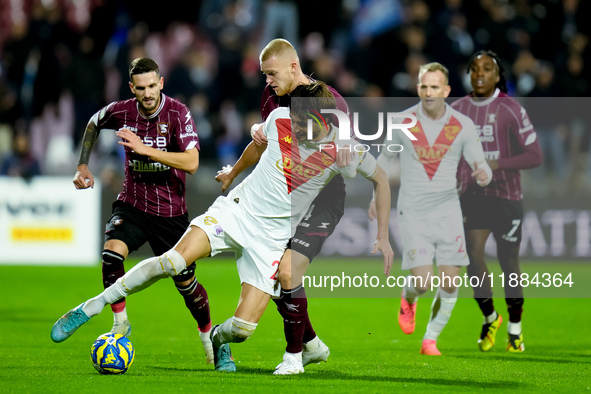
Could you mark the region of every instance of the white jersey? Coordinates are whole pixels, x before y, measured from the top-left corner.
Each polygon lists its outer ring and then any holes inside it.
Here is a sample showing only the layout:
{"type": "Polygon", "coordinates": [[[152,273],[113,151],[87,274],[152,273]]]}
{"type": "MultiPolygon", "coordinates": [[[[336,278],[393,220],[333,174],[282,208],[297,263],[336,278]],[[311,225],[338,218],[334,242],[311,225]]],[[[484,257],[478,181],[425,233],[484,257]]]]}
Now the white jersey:
{"type": "Polygon", "coordinates": [[[354,177],[358,173],[368,179],[372,179],[376,176],[378,169],[376,159],[368,152],[357,152],[354,147],[360,144],[353,140],[341,141],[337,139],[339,131],[337,127],[331,125],[331,130],[325,138],[319,141],[307,141],[298,145],[296,150],[292,148],[292,154],[294,161],[294,166],[291,170],[292,208],[292,237],[295,233],[295,229],[322,188],[328,184],[335,175],[341,174],[346,178],[354,177]],[[338,167],[336,163],[336,155],[339,148],[343,150],[346,145],[353,153],[351,163],[345,167],[338,167]]]}
{"type": "MultiPolygon", "coordinates": [[[[244,209],[254,217],[263,229],[268,229],[274,239],[288,239],[294,234],[295,228],[308,209],[311,203],[325,185],[338,173],[355,173],[354,169],[367,178],[373,178],[377,171],[377,165],[374,157],[366,152],[356,153],[351,164],[341,169],[336,164],[336,148],[328,148],[336,145],[338,130],[334,127],[325,139],[315,142],[307,142],[298,145],[296,140],[292,138],[289,108],[280,107],[271,112],[263,126],[263,132],[268,140],[267,148],[261,157],[258,164],[248,177],[229,193],[228,198],[238,198],[244,209]],[[284,227],[280,222],[291,219],[291,226],[284,227]]],[[[342,141],[339,145],[355,145],[354,141],[342,141]]]]}
{"type": "Polygon", "coordinates": [[[284,154],[282,146],[286,141],[280,143],[280,139],[290,135],[291,131],[291,125],[289,115],[280,117],[280,113],[275,110],[269,116],[263,126],[263,131],[268,140],[267,146],[258,163],[250,174],[228,194],[228,198],[237,199],[247,212],[256,220],[262,231],[274,239],[282,239],[286,241],[291,237],[289,221],[291,217],[291,196],[287,184],[286,173],[284,169],[284,154]],[[287,129],[287,135],[280,137],[279,131],[287,129]]]}
{"type": "MultiPolygon", "coordinates": [[[[403,112],[415,114],[418,123],[409,130],[418,140],[412,140],[401,133],[393,133],[391,143],[402,144],[401,161],[401,184],[398,200],[398,210],[421,216],[431,216],[441,214],[455,210],[461,213],[458,196],[456,176],[458,165],[462,156],[472,165],[476,161],[480,168],[491,170],[486,163],[482,147],[473,122],[467,117],[445,104],[445,113],[440,119],[434,120],[426,116],[421,102],[403,112]]],[[[397,153],[384,149],[381,154],[386,157],[394,157],[397,153]]],[[[491,171],[487,171],[490,179],[491,171]]]]}

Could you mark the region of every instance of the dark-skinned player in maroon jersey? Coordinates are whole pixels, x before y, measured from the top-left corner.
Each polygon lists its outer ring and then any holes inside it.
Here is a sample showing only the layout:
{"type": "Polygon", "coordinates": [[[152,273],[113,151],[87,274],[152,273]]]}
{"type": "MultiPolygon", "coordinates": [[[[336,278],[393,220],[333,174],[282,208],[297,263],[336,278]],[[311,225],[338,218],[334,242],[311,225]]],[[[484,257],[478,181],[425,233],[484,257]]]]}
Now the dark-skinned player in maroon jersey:
{"type": "MultiPolygon", "coordinates": [[[[150,58],[137,58],[131,64],[129,70],[129,86],[135,98],[111,103],[95,114],[89,121],[83,139],[79,163],[73,182],[78,190],[94,186],[94,178],[88,167],[91,152],[101,130],[115,132],[125,150],[125,176],[123,189],[114,203],[111,217],[106,225],[104,249],[102,253],[102,269],[103,283],[105,290],[125,274],[124,261],[129,254],[148,242],[155,254],[159,255],[171,249],[183,235],[189,225],[185,195],[185,173],[194,174],[199,166],[199,141],[194,122],[188,109],[184,104],[161,93],[163,82],[158,65],[150,58]]],[[[173,278],[178,291],[183,296],[185,303],[198,325],[199,335],[204,347],[208,364],[213,362],[213,352],[209,338],[211,326],[208,295],[205,288],[196,280],[194,262],[183,271],[173,278]]],[[[125,298],[111,305],[114,315],[114,324],[111,332],[126,335],[130,335],[131,327],[127,315],[125,298]]]]}
{"type": "Polygon", "coordinates": [[[464,162],[460,163],[458,175],[468,254],[471,262],[467,268],[469,277],[478,277],[482,283],[474,288],[474,296],[484,316],[484,321],[479,341],[480,350],[487,351],[494,346],[497,332],[503,320],[493,305],[493,291],[490,280],[486,279],[489,272],[485,260],[485,244],[492,231],[497,244],[497,256],[505,278],[504,288],[509,320],[507,327],[508,336],[507,351],[521,353],[525,349],[521,323],[524,299],[522,285],[510,286],[510,279],[520,275],[519,256],[523,217],[523,197],[520,179],[520,170],[536,167],[542,163],[542,152],[533,126],[524,108],[515,100],[508,96],[503,66],[495,53],[490,51],[479,51],[472,56],[467,67],[473,91],[469,95],[454,102],[451,107],[471,118],[476,125],[487,161],[493,171],[493,179],[487,187],[478,187],[471,180],[469,166],[464,162]]]}

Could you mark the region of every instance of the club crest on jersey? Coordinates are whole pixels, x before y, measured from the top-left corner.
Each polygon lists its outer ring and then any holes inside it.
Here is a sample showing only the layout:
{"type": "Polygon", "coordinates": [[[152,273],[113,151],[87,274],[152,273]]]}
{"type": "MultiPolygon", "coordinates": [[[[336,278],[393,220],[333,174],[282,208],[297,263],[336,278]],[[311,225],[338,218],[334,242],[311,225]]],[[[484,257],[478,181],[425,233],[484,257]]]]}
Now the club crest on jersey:
{"type": "Polygon", "coordinates": [[[322,158],[321,158],[324,165],[324,166],[328,167],[334,163],[335,162],[334,158],[329,155],[328,153],[322,152],[323,153],[322,158]]]}
{"type": "Polygon", "coordinates": [[[168,134],[168,130],[170,125],[168,122],[160,122],[162,123],[157,123],[157,128],[160,135],[164,136],[168,134]]]}
{"type": "Polygon", "coordinates": [[[494,124],[496,121],[496,113],[488,113],[486,119],[488,124],[494,124]]]}
{"type": "Polygon", "coordinates": [[[448,140],[453,141],[461,129],[461,127],[454,125],[448,125],[444,127],[444,129],[445,135],[448,140]]]}

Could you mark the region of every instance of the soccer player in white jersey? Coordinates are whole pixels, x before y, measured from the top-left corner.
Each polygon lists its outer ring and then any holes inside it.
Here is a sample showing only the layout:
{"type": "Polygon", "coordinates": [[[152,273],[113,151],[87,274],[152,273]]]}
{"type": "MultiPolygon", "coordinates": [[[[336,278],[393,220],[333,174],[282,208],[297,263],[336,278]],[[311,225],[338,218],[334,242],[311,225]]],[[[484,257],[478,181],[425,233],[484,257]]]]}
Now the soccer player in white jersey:
{"type": "MultiPolygon", "coordinates": [[[[462,155],[472,167],[472,175],[481,187],[490,183],[492,171],[486,162],[474,124],[469,118],[454,110],[444,102],[451,89],[448,83],[448,70],[438,62],[421,65],[417,88],[421,102],[403,112],[413,114],[417,120],[417,124],[409,129],[416,140],[412,140],[404,135],[394,135],[392,142],[402,144],[401,159],[401,182],[397,208],[403,248],[402,268],[411,270],[402,292],[399,323],[404,333],[410,334],[414,331],[417,297],[431,289],[432,284],[437,286],[431,309],[431,314],[423,340],[420,353],[427,355],[441,355],[436,345],[438,337],[449,320],[457,298],[458,282],[453,279],[458,276],[462,266],[467,266],[469,262],[466,252],[461,210],[456,185],[456,174],[459,161],[462,155]],[[433,260],[437,262],[439,282],[434,277],[433,260]]],[[[392,167],[390,160],[397,154],[383,149],[378,159],[378,164],[387,171],[392,167]]],[[[368,216],[373,219],[375,212],[372,202],[368,216]]]]}
{"type": "MultiPolygon", "coordinates": [[[[234,315],[211,330],[211,339],[213,344],[215,369],[219,371],[236,371],[229,346],[229,342],[243,342],[252,335],[271,297],[280,294],[275,278],[277,267],[291,234],[291,223],[298,223],[305,212],[298,212],[292,209],[292,191],[304,186],[296,198],[302,198],[302,206],[307,207],[325,184],[314,177],[306,179],[294,177],[290,167],[298,160],[292,152],[297,152],[299,142],[292,138],[289,111],[285,108],[279,108],[271,113],[263,128],[268,143],[258,164],[250,175],[227,195],[219,197],[205,213],[192,220],[190,226],[175,247],[161,255],[142,261],[98,296],[90,299],[71,310],[56,322],[52,329],[52,337],[60,342],[66,339],[92,317],[98,315],[106,305],[144,289],[160,279],[175,275],[186,267],[186,263],[227,251],[234,251],[237,256],[237,265],[242,287],[239,303],[234,315]]],[[[384,253],[385,272],[389,273],[393,256],[388,238],[388,214],[390,198],[386,174],[378,168],[374,159],[368,155],[355,161],[356,168],[347,169],[348,173],[360,172],[369,176],[380,186],[376,188],[378,215],[378,236],[376,247],[384,253]]],[[[299,87],[293,94],[309,97],[316,94],[326,96],[326,84],[316,83],[299,87]]],[[[323,170],[335,176],[338,168],[334,165],[323,170]]],[[[315,137],[319,142],[327,134],[318,132],[315,137]]]]}

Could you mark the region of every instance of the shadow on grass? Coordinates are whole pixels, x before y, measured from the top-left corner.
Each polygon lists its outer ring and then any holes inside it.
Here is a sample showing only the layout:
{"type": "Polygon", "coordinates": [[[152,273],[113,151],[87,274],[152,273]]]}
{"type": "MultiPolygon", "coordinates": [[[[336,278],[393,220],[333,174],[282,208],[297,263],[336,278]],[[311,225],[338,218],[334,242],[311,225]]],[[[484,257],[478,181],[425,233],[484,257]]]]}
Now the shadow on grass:
{"type": "Polygon", "coordinates": [[[554,364],[591,364],[591,360],[588,355],[582,354],[568,354],[569,359],[563,358],[550,358],[542,355],[538,356],[525,356],[521,354],[511,354],[507,353],[503,354],[485,354],[475,355],[473,352],[459,353],[457,351],[455,355],[449,355],[447,356],[459,359],[472,359],[485,361],[488,360],[504,361],[527,362],[532,362],[554,364]],[[581,358],[579,360],[575,358],[581,358]]]}
{"type": "Polygon", "coordinates": [[[257,375],[257,377],[266,377],[274,379],[284,379],[340,381],[375,382],[403,383],[412,384],[419,384],[452,387],[463,387],[489,389],[523,389],[529,386],[526,384],[517,382],[497,381],[482,381],[467,379],[458,380],[457,379],[398,377],[394,376],[372,375],[353,375],[336,371],[318,370],[311,370],[299,375],[274,376],[269,368],[238,367],[237,371],[233,373],[223,372],[216,372],[212,370],[203,371],[199,370],[169,368],[157,366],[150,367],[159,370],[203,372],[210,374],[219,374],[218,376],[242,378],[246,375],[257,375]]]}

